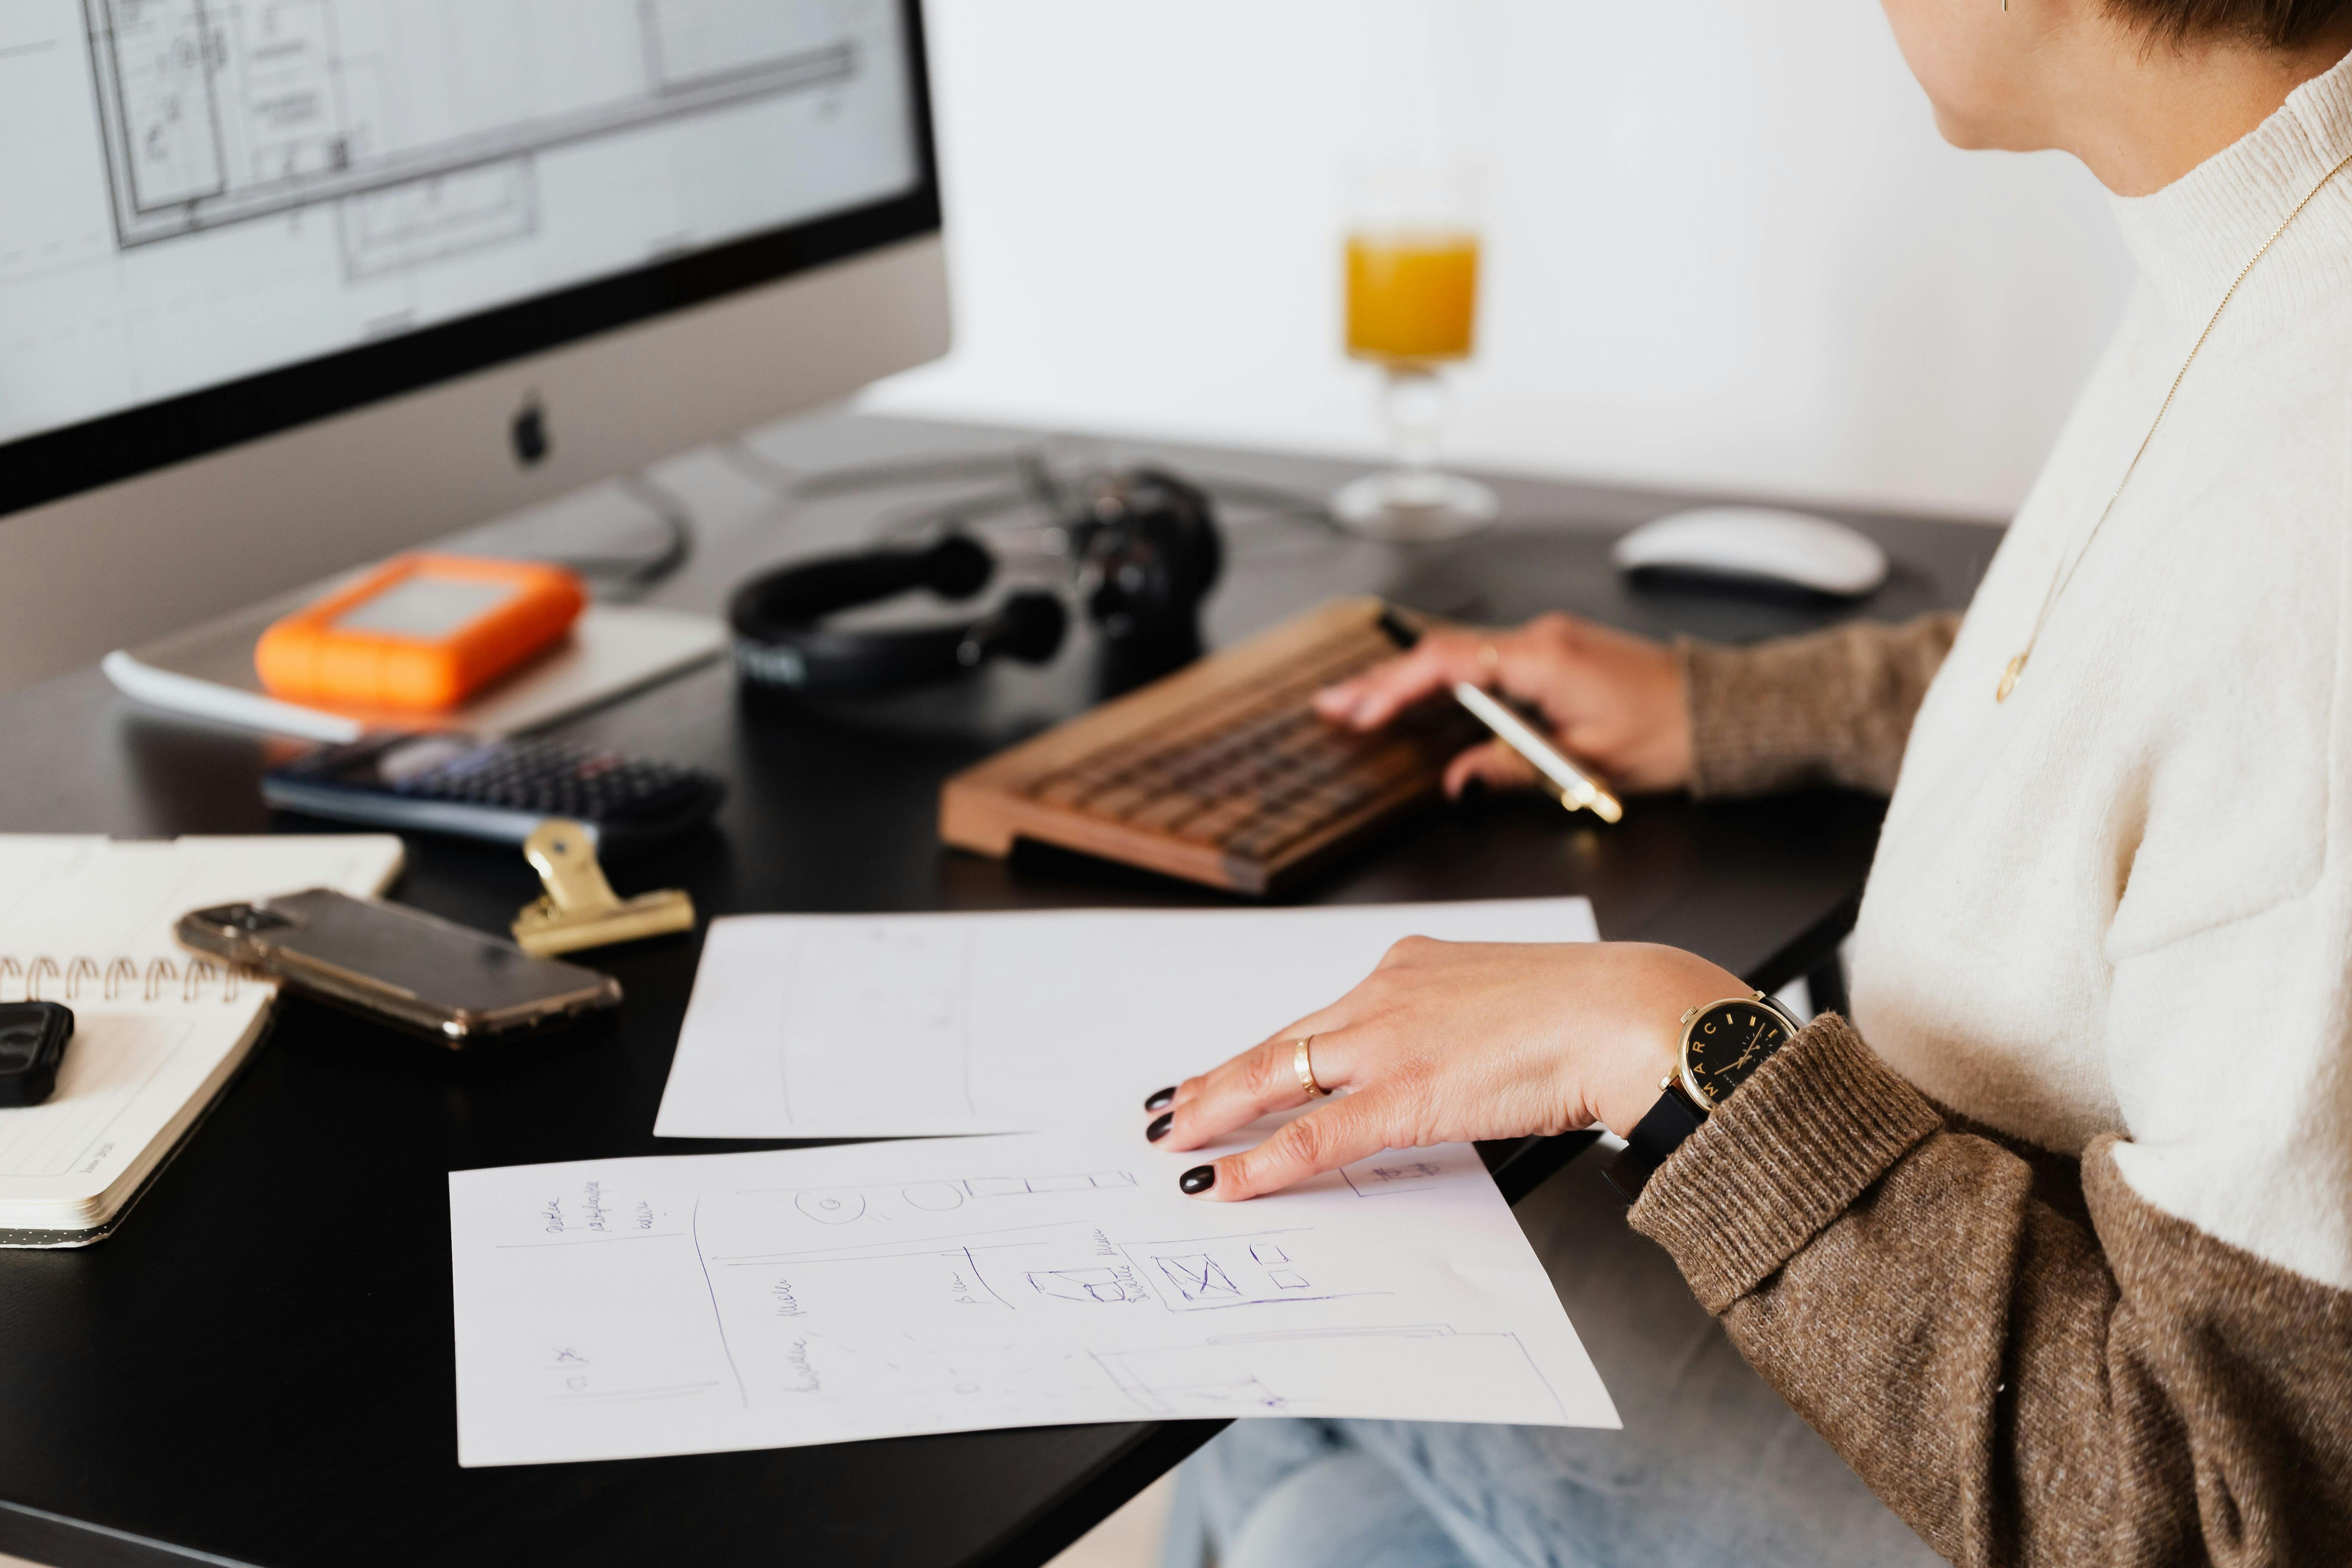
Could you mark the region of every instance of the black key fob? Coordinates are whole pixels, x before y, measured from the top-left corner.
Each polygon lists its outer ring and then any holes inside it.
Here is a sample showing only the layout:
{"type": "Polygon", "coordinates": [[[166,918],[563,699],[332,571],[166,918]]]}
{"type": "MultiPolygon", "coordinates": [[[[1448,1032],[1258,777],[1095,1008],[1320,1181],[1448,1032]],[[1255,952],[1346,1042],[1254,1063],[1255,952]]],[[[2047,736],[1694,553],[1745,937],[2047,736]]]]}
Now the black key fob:
{"type": "Polygon", "coordinates": [[[60,1063],[74,1030],[74,1016],[69,1009],[54,1002],[0,1003],[0,1107],[21,1107],[44,1103],[52,1094],[60,1063]]]}

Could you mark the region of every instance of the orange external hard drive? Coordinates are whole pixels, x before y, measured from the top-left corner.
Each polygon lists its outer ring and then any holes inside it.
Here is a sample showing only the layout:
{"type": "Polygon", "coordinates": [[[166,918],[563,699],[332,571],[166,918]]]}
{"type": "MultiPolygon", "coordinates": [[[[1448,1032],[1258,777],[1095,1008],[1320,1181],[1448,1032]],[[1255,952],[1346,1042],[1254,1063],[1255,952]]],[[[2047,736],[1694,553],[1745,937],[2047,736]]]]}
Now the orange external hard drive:
{"type": "Polygon", "coordinates": [[[585,594],[572,574],[547,564],[414,553],[389,560],[355,584],[270,625],[255,647],[256,670],[268,693],[291,701],[372,709],[447,710],[561,639],[585,604],[585,594]]]}

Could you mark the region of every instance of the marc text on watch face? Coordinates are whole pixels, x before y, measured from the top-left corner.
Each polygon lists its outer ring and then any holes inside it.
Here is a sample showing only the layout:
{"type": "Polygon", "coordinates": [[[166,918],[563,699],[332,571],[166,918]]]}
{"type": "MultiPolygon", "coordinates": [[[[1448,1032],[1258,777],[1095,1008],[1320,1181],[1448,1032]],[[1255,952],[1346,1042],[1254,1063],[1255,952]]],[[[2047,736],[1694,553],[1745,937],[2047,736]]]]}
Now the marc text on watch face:
{"type": "Polygon", "coordinates": [[[1706,1009],[1692,1024],[1685,1056],[1690,1079],[1710,1104],[1719,1103],[1790,1037],[1788,1028],[1776,1014],[1756,1003],[1729,1001],[1706,1009]]]}

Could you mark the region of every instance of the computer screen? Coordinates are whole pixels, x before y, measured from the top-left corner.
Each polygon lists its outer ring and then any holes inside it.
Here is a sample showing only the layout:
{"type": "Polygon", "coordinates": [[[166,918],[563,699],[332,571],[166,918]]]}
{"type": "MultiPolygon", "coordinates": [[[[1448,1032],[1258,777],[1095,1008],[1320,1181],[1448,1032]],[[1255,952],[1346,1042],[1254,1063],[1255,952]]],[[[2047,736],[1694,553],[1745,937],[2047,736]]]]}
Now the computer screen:
{"type": "Polygon", "coordinates": [[[938,226],[938,205],[914,0],[7,0],[0,5],[0,514],[732,291],[938,226]]]}

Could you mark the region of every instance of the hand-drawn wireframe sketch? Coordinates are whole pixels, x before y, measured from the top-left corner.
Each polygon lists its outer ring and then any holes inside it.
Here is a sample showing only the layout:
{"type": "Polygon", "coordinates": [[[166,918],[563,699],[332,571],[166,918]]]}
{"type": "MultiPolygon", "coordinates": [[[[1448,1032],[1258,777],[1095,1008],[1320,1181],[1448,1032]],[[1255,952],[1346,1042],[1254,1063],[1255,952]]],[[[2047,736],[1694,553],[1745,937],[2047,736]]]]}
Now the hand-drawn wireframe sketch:
{"type": "Polygon", "coordinates": [[[460,1172],[450,1178],[461,1462],[470,1466],[740,1448],[1015,1425],[1280,1414],[1613,1426],[1615,1414],[1516,1222],[1466,1145],[1430,1152],[1440,1172],[1395,1202],[1369,1208],[1336,1176],[1240,1208],[1200,1203],[1175,1190],[1178,1160],[1143,1153],[1123,1138],[1063,1133],[460,1172]]]}
{"type": "Polygon", "coordinates": [[[1535,1368],[1520,1338],[1509,1332],[1459,1334],[1441,1323],[1355,1331],[1255,1335],[1160,1349],[1097,1353],[1097,1360],[1145,1414],[1173,1418],[1318,1412],[1345,1394],[1345,1380],[1362,1376],[1370,1350],[1384,1377],[1443,1379],[1517,1392],[1519,1398],[1496,1421],[1507,1424],[1561,1424],[1566,1411],[1535,1368]]]}
{"type": "Polygon", "coordinates": [[[865,1218],[882,1226],[947,1213],[961,1207],[968,1200],[1003,1198],[1039,1194],[1134,1187],[1137,1179],[1131,1171],[1118,1170],[1027,1176],[990,1175],[856,1188],[808,1189],[793,1194],[794,1204],[807,1216],[827,1225],[845,1225],[865,1218]]]}
{"type": "Polygon", "coordinates": [[[866,1194],[855,1189],[844,1190],[811,1190],[795,1194],[795,1203],[802,1212],[821,1223],[835,1225],[849,1223],[863,1217],[866,1212],[866,1194]]]}
{"type": "MultiPolygon", "coordinates": [[[[1131,1239],[1118,1221],[1064,1216],[1039,1223],[915,1237],[840,1241],[827,1237],[811,1247],[751,1252],[710,1251],[709,1260],[727,1269],[784,1268],[841,1278],[868,1272],[898,1280],[912,1268],[952,1268],[955,1291],[969,1292],[973,1300],[1013,1308],[1032,1294],[1057,1300],[1101,1305],[1154,1305],[1172,1313],[1385,1294],[1378,1268],[1328,1261],[1317,1268],[1320,1287],[1305,1270],[1314,1237],[1291,1231],[1187,1235],[1174,1239],[1131,1239]]],[[[797,1213],[831,1229],[870,1219],[857,1234],[923,1217],[892,1206],[908,1191],[955,1190],[974,1184],[965,1179],[906,1187],[745,1190],[706,1216],[700,1232],[719,1245],[749,1228],[771,1234],[774,1225],[761,1207],[789,1197],[797,1213]]],[[[1132,1189],[1131,1180],[1083,1188],[1051,1177],[1036,1179],[1033,1191],[1068,1194],[1132,1189]]]]}
{"type": "Polygon", "coordinates": [[[1162,1275],[1175,1285],[1180,1296],[1188,1305],[1203,1301],[1213,1304],[1228,1300],[1238,1301],[1245,1298],[1211,1253],[1160,1256],[1154,1260],[1162,1275]]]}
{"type": "Polygon", "coordinates": [[[967,1179],[962,1184],[976,1196],[1005,1196],[1053,1192],[1064,1192],[1134,1186],[1135,1175],[1127,1170],[1016,1177],[982,1177],[967,1179]]]}
{"type": "Polygon", "coordinates": [[[1122,1249],[1152,1281],[1168,1305],[1178,1310],[1210,1310],[1256,1303],[1330,1299],[1333,1295],[1366,1293],[1376,1287],[1368,1279],[1352,1289],[1317,1289],[1291,1253],[1308,1241],[1286,1233],[1257,1234],[1152,1243],[1125,1243],[1122,1249]]]}
{"type": "Polygon", "coordinates": [[[1034,1289],[1044,1295],[1067,1300],[1121,1304],[1150,1300],[1150,1296],[1130,1269],[1097,1267],[1027,1272],[1026,1278],[1034,1289]]]}

